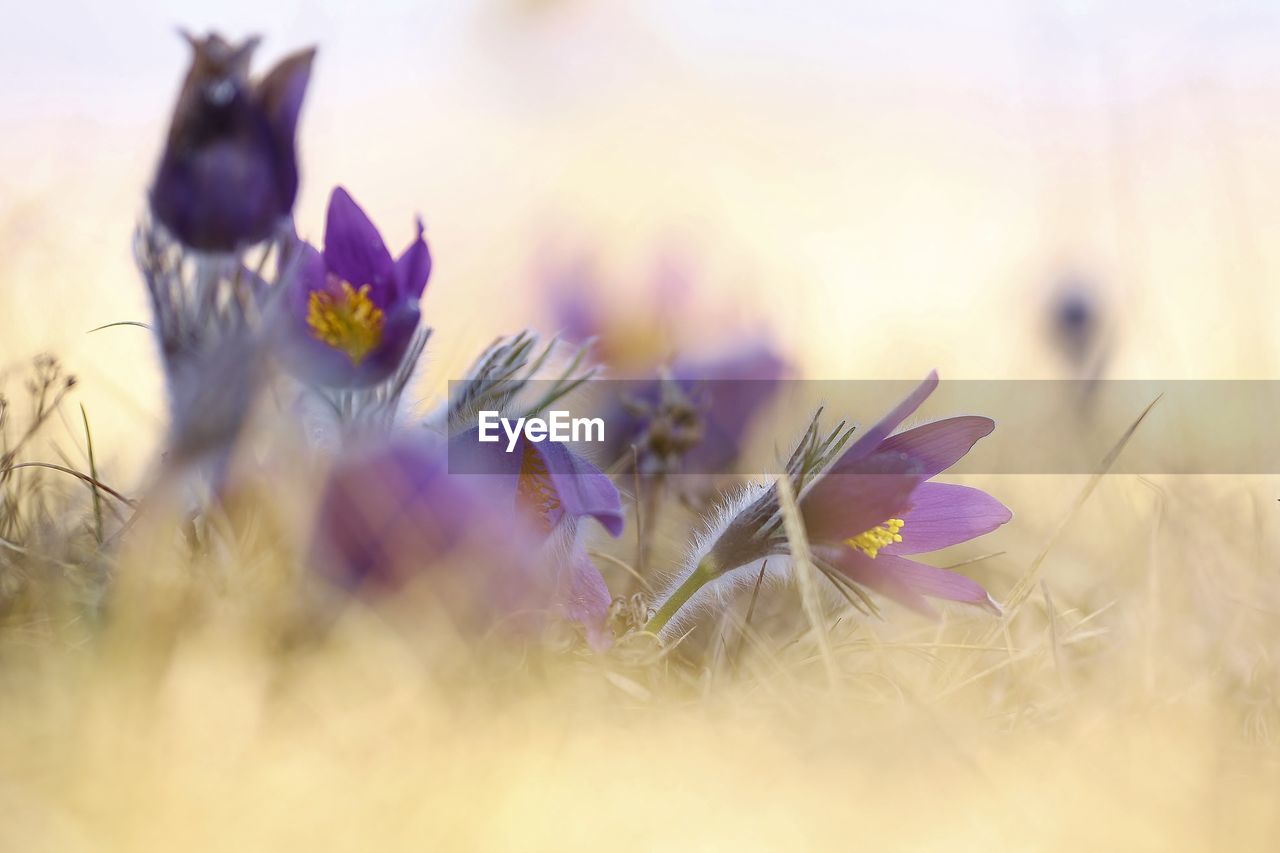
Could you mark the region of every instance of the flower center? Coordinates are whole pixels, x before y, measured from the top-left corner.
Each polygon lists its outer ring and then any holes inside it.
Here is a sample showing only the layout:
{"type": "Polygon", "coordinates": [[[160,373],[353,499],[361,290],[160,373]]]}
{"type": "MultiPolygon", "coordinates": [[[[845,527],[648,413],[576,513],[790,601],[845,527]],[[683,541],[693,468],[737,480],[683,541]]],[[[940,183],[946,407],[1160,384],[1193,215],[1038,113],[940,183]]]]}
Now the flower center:
{"type": "Polygon", "coordinates": [[[517,505],[531,512],[543,533],[549,533],[553,526],[553,514],[561,508],[561,502],[552,482],[544,459],[530,444],[526,443],[523,452],[517,486],[517,505]]]}
{"type": "Polygon", "coordinates": [[[357,289],[345,281],[341,283],[341,293],[337,295],[324,291],[314,291],[309,295],[307,323],[315,337],[326,344],[345,353],[357,367],[381,341],[385,313],[375,305],[369,295],[370,286],[366,284],[357,289]]]}
{"type": "Polygon", "coordinates": [[[904,520],[895,518],[888,520],[884,523],[846,540],[846,544],[855,549],[860,550],[871,558],[875,558],[880,550],[889,545],[902,542],[904,538],[899,534],[904,526],[904,520]]]}

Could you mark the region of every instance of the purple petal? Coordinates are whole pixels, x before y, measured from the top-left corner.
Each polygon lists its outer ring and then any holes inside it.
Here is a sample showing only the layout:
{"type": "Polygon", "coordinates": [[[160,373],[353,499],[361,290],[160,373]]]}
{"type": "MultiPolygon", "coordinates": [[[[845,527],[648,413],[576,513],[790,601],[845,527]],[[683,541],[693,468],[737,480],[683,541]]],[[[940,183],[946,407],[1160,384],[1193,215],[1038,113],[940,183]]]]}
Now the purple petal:
{"type": "Polygon", "coordinates": [[[787,369],[787,365],[772,348],[764,344],[754,344],[699,361],[678,361],[672,365],[671,375],[675,379],[691,387],[704,382],[715,383],[748,382],[754,381],[769,382],[782,378],[787,369]]]}
{"type": "Polygon", "coordinates": [[[893,571],[897,563],[908,562],[882,556],[872,558],[850,547],[824,548],[820,554],[838,570],[855,582],[892,600],[913,611],[934,619],[938,614],[931,604],[915,589],[893,571]]]}
{"type": "Polygon", "coordinates": [[[371,285],[370,297],[380,307],[386,308],[393,294],[395,265],[377,229],[343,187],[334,188],[330,198],[326,220],[324,259],[330,272],[357,288],[365,284],[371,285]]]}
{"type": "Polygon", "coordinates": [[[877,423],[865,432],[848,448],[844,451],[834,465],[834,470],[845,464],[849,464],[874,452],[885,439],[908,417],[913,414],[938,385],[938,377],[936,371],[932,371],[912,392],[877,423]]]}
{"type": "Polygon", "coordinates": [[[601,574],[582,547],[575,543],[571,552],[559,570],[554,604],[566,618],[578,623],[585,627],[588,644],[596,651],[603,651],[611,645],[612,635],[606,624],[611,598],[608,588],[601,574]]]}
{"type": "Polygon", "coordinates": [[[346,359],[350,369],[347,373],[348,380],[341,384],[358,387],[366,387],[382,383],[400,368],[420,323],[420,311],[417,305],[403,303],[386,311],[380,344],[357,365],[346,359]]]}
{"type": "Polygon", "coordinates": [[[809,536],[813,542],[839,542],[867,531],[891,518],[900,517],[911,505],[911,494],[922,482],[918,463],[901,454],[878,454],[849,463],[841,472],[825,474],[801,499],[800,506],[809,536]]]}
{"type": "Polygon", "coordinates": [[[446,557],[493,519],[483,492],[470,482],[447,476],[443,455],[420,443],[402,442],[342,460],[335,469],[321,503],[317,528],[319,566],[347,586],[371,579],[382,585],[398,585],[412,573],[446,557]]]}
{"type": "Polygon", "coordinates": [[[621,535],[625,523],[618,491],[609,478],[592,464],[560,442],[547,442],[529,444],[542,458],[559,499],[562,515],[574,520],[589,516],[594,518],[614,537],[621,535]]]}
{"type": "Polygon", "coordinates": [[[480,476],[499,484],[504,491],[514,495],[517,488],[523,458],[521,446],[510,453],[505,452],[506,437],[497,442],[481,442],[479,427],[459,431],[448,439],[448,459],[449,469],[452,474],[480,476]]]}
{"type": "Polygon", "coordinates": [[[416,222],[417,230],[416,238],[405,250],[396,262],[395,273],[398,292],[402,299],[420,299],[427,283],[432,267],[432,259],[427,245],[423,237],[424,229],[421,217],[416,222]]]}
{"type": "Polygon", "coordinates": [[[292,206],[292,197],[283,200],[276,188],[278,170],[263,131],[235,138],[215,140],[190,152],[166,152],[150,193],[151,204],[156,217],[185,244],[202,250],[225,251],[267,238],[292,206]]]}
{"type": "Polygon", "coordinates": [[[481,478],[449,476],[442,447],[413,438],[378,446],[366,446],[338,460],[323,492],[316,521],[309,564],[339,586],[373,595],[393,594],[409,583],[428,585],[446,605],[449,616],[459,627],[487,630],[500,626],[520,631],[541,626],[537,616],[569,605],[586,619],[594,619],[601,590],[591,588],[591,577],[572,578],[567,597],[556,594],[561,581],[546,562],[538,534],[524,525],[522,517],[481,478]]]}
{"type": "Polygon", "coordinates": [[[948,600],[975,605],[999,614],[999,609],[982,586],[975,581],[957,573],[929,566],[907,559],[883,554],[873,558],[852,549],[847,549],[845,554],[836,556],[831,561],[834,566],[856,582],[878,592],[910,609],[927,616],[936,617],[936,611],[925,597],[948,600]]]}
{"type": "Polygon", "coordinates": [[[902,542],[887,546],[881,553],[900,554],[917,554],[936,550],[967,541],[992,531],[1010,520],[1013,515],[1003,504],[980,489],[951,484],[929,482],[920,485],[911,496],[911,507],[903,516],[902,542]]]}
{"type": "Polygon", "coordinates": [[[471,429],[449,439],[449,464],[452,471],[490,481],[508,495],[514,507],[522,480],[530,474],[525,465],[527,453],[536,455],[545,470],[546,484],[554,492],[557,504],[550,517],[542,519],[546,528],[556,529],[585,517],[595,518],[615,537],[621,534],[624,524],[620,496],[610,479],[591,463],[562,443],[547,441],[535,443],[521,437],[512,452],[506,453],[505,442],[479,442],[479,429],[471,429]]]}
{"type": "Polygon", "coordinates": [[[606,324],[601,314],[601,306],[594,294],[601,292],[601,286],[590,262],[585,259],[547,274],[546,278],[552,314],[558,336],[567,341],[581,344],[603,333],[606,324]]]}
{"type": "Polygon", "coordinates": [[[990,435],[996,424],[992,419],[972,415],[956,418],[947,418],[890,436],[880,443],[878,450],[882,452],[894,451],[906,454],[924,466],[924,474],[926,478],[937,476],[960,460],[984,436],[990,435]]]}
{"type": "Polygon", "coordinates": [[[289,246],[290,255],[284,276],[288,289],[285,297],[290,312],[305,323],[311,292],[327,289],[327,272],[322,254],[309,243],[300,239],[295,239],[289,246]]]}
{"type": "Polygon", "coordinates": [[[379,345],[356,365],[347,354],[316,338],[307,322],[311,294],[319,291],[337,295],[338,284],[327,272],[322,256],[312,246],[300,240],[294,244],[296,253],[291,262],[283,313],[278,322],[287,328],[278,337],[278,351],[282,360],[291,372],[308,382],[331,387],[367,387],[382,382],[399,368],[419,324],[419,310],[414,302],[396,305],[386,312],[379,345]]]}
{"type": "Polygon", "coordinates": [[[769,346],[760,344],[748,347],[702,362],[677,362],[672,369],[672,377],[680,382],[702,415],[703,439],[684,456],[684,469],[690,473],[716,473],[727,467],[741,452],[743,443],[756,416],[777,393],[779,381],[788,367],[769,346]]]}
{"type": "MultiPolygon", "coordinates": [[[[893,563],[892,573],[917,592],[929,597],[971,604],[999,613],[999,608],[981,584],[961,574],[948,570],[926,565],[915,561],[887,556],[893,563]]],[[[876,561],[887,557],[882,554],[876,561]]]]}
{"type": "Polygon", "coordinates": [[[259,103],[282,143],[292,147],[298,118],[308,85],[312,63],[316,52],[315,48],[308,48],[285,57],[257,84],[256,91],[259,103]]]}

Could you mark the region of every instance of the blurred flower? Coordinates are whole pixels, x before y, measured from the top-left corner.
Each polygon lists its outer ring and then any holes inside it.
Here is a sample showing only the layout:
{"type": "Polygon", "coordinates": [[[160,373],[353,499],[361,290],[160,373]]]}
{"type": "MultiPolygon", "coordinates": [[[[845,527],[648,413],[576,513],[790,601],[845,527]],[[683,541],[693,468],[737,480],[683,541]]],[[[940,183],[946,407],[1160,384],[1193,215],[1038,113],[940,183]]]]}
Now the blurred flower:
{"type": "Polygon", "coordinates": [[[444,446],[425,437],[401,438],[350,453],[337,465],[324,492],[316,522],[314,565],[341,586],[395,591],[416,578],[426,577],[446,594],[461,621],[487,625],[516,612],[551,612],[582,625],[593,648],[603,648],[610,641],[605,621],[611,600],[607,587],[578,540],[578,521],[594,517],[614,536],[621,534],[623,518],[619,494],[605,475],[562,445],[525,443],[510,455],[461,436],[444,446]]]}
{"type": "Polygon", "coordinates": [[[285,298],[288,330],[282,348],[286,363],[299,376],[318,385],[345,388],[368,387],[384,382],[400,369],[417,333],[420,316],[419,300],[425,288],[432,264],[419,219],[416,238],[394,261],[375,226],[345,190],[339,186],[333,190],[328,207],[323,254],[300,240],[285,298]]]}
{"type": "Polygon", "coordinates": [[[663,261],[641,299],[630,300],[624,310],[609,306],[605,298],[605,283],[589,261],[581,260],[546,275],[552,321],[559,336],[572,343],[590,344],[592,356],[618,376],[646,376],[671,359],[679,346],[682,327],[687,323],[692,293],[688,277],[680,273],[670,261],[663,261]]]}
{"type": "Polygon", "coordinates": [[[747,340],[720,341],[706,354],[691,357],[677,353],[682,338],[705,340],[690,321],[693,291],[685,267],[669,258],[661,259],[643,299],[630,303],[624,311],[609,309],[602,297],[603,285],[588,260],[559,268],[547,278],[553,320],[562,339],[590,347],[592,354],[618,382],[607,390],[618,392],[602,402],[600,410],[610,429],[600,457],[610,463],[629,462],[634,445],[641,475],[723,473],[738,458],[753,421],[777,392],[777,383],[790,369],[779,353],[758,333],[745,336],[747,340]]]}
{"type": "Polygon", "coordinates": [[[606,647],[612,636],[606,624],[612,598],[601,574],[587,554],[579,539],[578,526],[582,519],[593,518],[614,537],[621,536],[624,524],[620,496],[611,481],[597,468],[562,444],[554,442],[533,443],[526,440],[518,450],[521,462],[516,485],[516,505],[518,510],[530,515],[537,529],[546,533],[545,548],[552,565],[557,567],[556,601],[565,617],[582,625],[586,631],[588,642],[596,649],[606,647]]]}
{"type": "Polygon", "coordinates": [[[190,253],[165,229],[145,219],[135,235],[135,259],[147,289],[151,307],[151,329],[159,346],[168,395],[169,423],[165,458],[170,471],[194,462],[217,489],[231,452],[266,376],[265,350],[257,327],[258,307],[267,284],[246,272],[234,257],[190,253]]]}
{"type": "MultiPolygon", "coordinates": [[[[955,485],[927,482],[962,458],[978,440],[995,429],[989,418],[967,416],[941,420],[891,436],[892,431],[918,408],[938,384],[933,373],[903,401],[849,447],[842,449],[852,432],[836,430],[820,442],[814,424],[787,466],[816,566],[839,587],[847,591],[850,581],[877,591],[921,613],[934,613],[925,597],[941,598],[998,609],[981,585],[958,574],[904,558],[958,544],[994,530],[1012,517],[1007,508],[981,490],[955,485]]],[[[757,573],[735,571],[770,557],[790,554],[776,486],[750,492],[726,509],[707,546],[697,549],[685,572],[658,609],[650,630],[670,630],[671,621],[703,587],[723,578],[731,585],[757,573]]]]}
{"type": "Polygon", "coordinates": [[[616,488],[606,475],[563,443],[549,441],[537,443],[522,438],[513,453],[501,453],[502,459],[519,458],[519,467],[515,485],[515,502],[518,509],[529,514],[536,528],[549,536],[558,529],[575,528],[579,520],[593,518],[615,537],[621,534],[624,524],[620,498],[616,488]]]}
{"type": "Polygon", "coordinates": [[[609,300],[609,284],[587,259],[562,266],[543,276],[553,324],[559,337],[574,343],[589,343],[595,360],[608,367],[614,377],[647,378],[696,346],[703,352],[718,350],[736,351],[742,337],[760,338],[759,332],[734,334],[729,330],[732,324],[718,305],[709,310],[696,304],[694,280],[685,263],[671,256],[661,256],[640,293],[621,306],[609,300]]]}
{"type": "Polygon", "coordinates": [[[606,623],[611,597],[605,581],[587,555],[579,539],[579,522],[592,517],[614,537],[621,535],[625,521],[617,489],[605,474],[563,443],[548,441],[536,443],[522,437],[510,454],[500,445],[478,442],[478,433],[470,430],[450,440],[450,461],[456,476],[473,476],[488,482],[506,508],[514,511],[536,534],[542,554],[552,567],[556,582],[555,601],[563,616],[584,626],[589,641],[596,649],[608,644],[609,635],[606,623]]]}
{"type": "Polygon", "coordinates": [[[1052,320],[1056,335],[1064,350],[1073,361],[1080,361],[1087,352],[1097,332],[1097,319],[1095,307],[1091,297],[1081,290],[1072,288],[1065,290],[1059,294],[1052,308],[1052,320]]]}
{"type": "Polygon", "coordinates": [[[501,507],[502,498],[485,479],[449,475],[445,453],[440,445],[420,439],[381,443],[349,454],[334,467],[318,508],[311,564],[341,587],[395,591],[416,579],[427,578],[447,600],[458,622],[487,626],[518,610],[546,609],[550,585],[532,558],[538,536],[501,507]]]}
{"type": "Polygon", "coordinates": [[[1106,365],[1108,351],[1103,300],[1096,286],[1087,279],[1076,275],[1067,275],[1057,283],[1048,305],[1048,335],[1051,343],[1079,379],[1098,379],[1106,365]]]}
{"type": "Polygon", "coordinates": [[[255,37],[234,46],[215,33],[200,39],[186,35],[195,55],[178,97],[163,155],[150,193],[153,215],[185,245],[201,251],[228,252],[268,238],[291,212],[298,188],[295,142],[297,122],[309,78],[314,49],[307,49],[286,57],[261,79],[251,83],[248,68],[259,40],[255,37]]]}
{"type": "Polygon", "coordinates": [[[724,473],[739,457],[755,417],[768,405],[788,367],[767,344],[753,344],[701,361],[679,360],[661,377],[648,382],[632,381],[618,383],[621,399],[611,401],[605,420],[611,427],[602,457],[610,460],[625,459],[634,447],[641,475],[724,473]]]}

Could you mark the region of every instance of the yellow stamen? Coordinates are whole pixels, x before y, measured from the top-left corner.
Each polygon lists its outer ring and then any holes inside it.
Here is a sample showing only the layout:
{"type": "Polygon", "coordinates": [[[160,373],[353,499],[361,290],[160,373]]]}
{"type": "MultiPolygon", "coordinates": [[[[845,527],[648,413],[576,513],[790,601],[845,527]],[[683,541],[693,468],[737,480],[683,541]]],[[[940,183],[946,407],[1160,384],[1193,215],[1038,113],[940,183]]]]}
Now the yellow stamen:
{"type": "Polygon", "coordinates": [[[889,545],[902,542],[904,538],[899,534],[904,526],[904,520],[894,518],[865,532],[846,540],[846,544],[855,549],[860,550],[871,558],[875,558],[880,550],[889,545]]]}
{"type": "Polygon", "coordinates": [[[307,323],[317,339],[343,352],[358,366],[381,341],[385,313],[375,305],[369,296],[370,286],[366,284],[357,290],[349,283],[341,282],[341,294],[336,296],[326,291],[314,291],[309,296],[307,323]]]}

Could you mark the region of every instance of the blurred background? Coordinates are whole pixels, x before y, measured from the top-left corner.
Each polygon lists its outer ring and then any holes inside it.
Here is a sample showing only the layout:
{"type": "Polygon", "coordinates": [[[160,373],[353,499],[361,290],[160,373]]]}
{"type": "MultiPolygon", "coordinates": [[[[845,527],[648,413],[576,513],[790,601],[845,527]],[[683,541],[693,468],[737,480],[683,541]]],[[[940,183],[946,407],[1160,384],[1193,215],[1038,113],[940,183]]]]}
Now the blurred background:
{"type": "Polygon", "coordinates": [[[530,324],[554,331],[548,282],[572,264],[590,265],[590,291],[614,312],[647,302],[664,265],[678,267],[692,293],[684,336],[690,349],[731,329],[768,335],[806,377],[913,378],[936,366],[947,379],[1076,376],[1085,364],[1073,322],[1106,337],[1104,375],[1120,377],[1271,377],[1277,372],[1272,281],[1280,250],[1280,51],[1280,9],[1265,0],[1116,4],[1078,0],[974,3],[754,2],[539,0],[496,2],[137,2],[121,5],[82,3],[9,4],[0,77],[0,367],[16,366],[38,351],[55,351],[83,381],[82,393],[109,461],[125,467],[144,459],[161,424],[160,383],[149,335],[134,326],[87,332],[114,321],[146,319],[144,292],[132,267],[130,240],[189,52],[175,28],[265,35],[256,67],[308,43],[321,47],[299,134],[304,186],[296,209],[301,233],[319,239],[328,189],[341,182],[361,200],[394,247],[408,242],[414,213],[424,215],[436,264],[423,312],[435,330],[421,397],[459,373],[481,342],[530,324]]]}
{"type": "MultiPolygon", "coordinates": [[[[53,352],[77,375],[104,480],[135,495],[166,426],[160,366],[147,330],[106,324],[149,319],[130,244],[189,53],[176,28],[264,36],[256,68],[309,43],[320,50],[302,118],[299,232],[319,242],[330,187],[346,185],[398,251],[422,213],[435,262],[423,312],[434,331],[416,398],[429,403],[492,337],[532,326],[550,334],[584,308],[608,318],[610,340],[642,348],[648,335],[690,353],[764,340],[804,377],[820,379],[1017,378],[1277,378],[1275,278],[1280,252],[1280,10],[1273,0],[925,3],[528,0],[44,3],[0,3],[0,379],[18,389],[33,355],[53,352]]],[[[84,556],[87,608],[15,607],[0,620],[0,849],[601,849],[793,849],[1271,849],[1279,831],[1280,607],[1275,477],[992,477],[982,484],[1015,511],[1015,522],[954,558],[1001,601],[1026,601],[1016,620],[950,610],[939,624],[890,609],[882,621],[836,616],[839,687],[821,678],[822,646],[787,589],[765,593],[759,640],[706,668],[575,652],[494,666],[408,596],[381,610],[350,607],[310,646],[276,629],[293,603],[258,559],[187,566],[177,536],[160,535],[114,561],[84,556]]],[[[0,540],[23,582],[74,579],[75,569],[0,540]]],[[[28,452],[82,465],[83,425],[66,405],[61,436],[28,452]]],[[[267,484],[262,503],[285,514],[305,505],[306,475],[267,484]]],[[[714,637],[738,636],[728,607],[714,637]]],[[[254,533],[273,547],[282,536],[267,523],[254,533]]],[[[688,524],[661,547],[685,549],[688,524]]]]}

